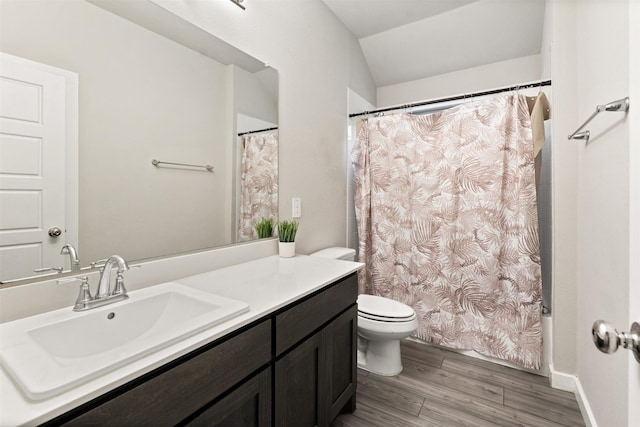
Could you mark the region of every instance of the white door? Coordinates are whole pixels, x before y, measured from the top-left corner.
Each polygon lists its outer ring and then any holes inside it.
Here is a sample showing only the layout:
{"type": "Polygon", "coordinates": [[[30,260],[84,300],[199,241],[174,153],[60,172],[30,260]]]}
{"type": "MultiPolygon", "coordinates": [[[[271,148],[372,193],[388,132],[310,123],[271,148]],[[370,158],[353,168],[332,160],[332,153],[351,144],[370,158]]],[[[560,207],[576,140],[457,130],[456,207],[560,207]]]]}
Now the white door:
{"type": "Polygon", "coordinates": [[[65,96],[65,77],[45,70],[46,66],[40,67],[36,64],[17,61],[12,56],[1,54],[0,59],[0,281],[32,276],[35,268],[52,267],[63,267],[65,260],[60,251],[65,242],[65,96]],[[63,231],[59,237],[49,237],[49,229],[57,228],[63,231]]]}
{"type": "MultiPolygon", "coordinates": [[[[631,351],[620,348],[612,355],[601,354],[594,348],[590,330],[594,320],[604,320],[619,332],[629,332],[633,322],[640,322],[640,44],[640,2],[633,0],[616,2],[552,2],[575,8],[576,15],[564,22],[570,26],[579,21],[576,34],[566,36],[568,40],[576,40],[576,45],[564,44],[578,52],[575,62],[578,83],[575,91],[563,92],[578,110],[577,120],[566,127],[570,133],[594,111],[594,107],[629,95],[630,102],[629,113],[604,112],[588,123],[591,140],[577,143],[578,185],[577,225],[578,239],[578,275],[577,298],[578,305],[577,366],[581,394],[591,411],[587,425],[631,427],[639,427],[638,406],[640,399],[640,366],[631,351]],[[601,64],[617,64],[602,72],[601,64]],[[594,26],[598,27],[598,38],[591,37],[594,26]]],[[[571,67],[574,59],[567,59],[567,67],[571,67]]],[[[611,344],[618,342],[613,334],[611,344]]]]}
{"type": "MultiPolygon", "coordinates": [[[[630,40],[630,99],[634,99],[634,110],[630,114],[630,186],[630,252],[629,297],[629,316],[628,323],[620,327],[629,328],[632,322],[640,322],[640,148],[639,144],[640,134],[640,114],[638,110],[640,98],[640,28],[632,23],[640,22],[640,2],[631,1],[629,14],[630,40]]],[[[630,376],[628,406],[628,417],[631,422],[640,425],[637,411],[640,400],[640,362],[636,363],[632,358],[628,356],[630,376]]]]}

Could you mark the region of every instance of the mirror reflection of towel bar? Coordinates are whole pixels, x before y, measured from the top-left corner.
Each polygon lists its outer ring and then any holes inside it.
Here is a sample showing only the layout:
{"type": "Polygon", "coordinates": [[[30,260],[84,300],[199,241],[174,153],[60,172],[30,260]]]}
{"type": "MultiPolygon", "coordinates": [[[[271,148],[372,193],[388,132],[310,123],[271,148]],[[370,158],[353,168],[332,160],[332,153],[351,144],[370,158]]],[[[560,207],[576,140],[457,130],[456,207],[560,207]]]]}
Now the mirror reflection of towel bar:
{"type": "Polygon", "coordinates": [[[590,133],[587,129],[587,131],[580,132],[595,116],[601,112],[605,111],[612,112],[628,112],[630,103],[629,97],[625,97],[625,98],[613,101],[605,105],[598,105],[595,111],[578,129],[568,136],[569,140],[573,139],[584,140],[589,141],[590,133]]]}
{"type": "Polygon", "coordinates": [[[191,167],[201,168],[205,168],[208,172],[213,172],[214,167],[210,165],[199,165],[180,163],[161,161],[155,160],[157,159],[152,159],[151,163],[155,166],[158,166],[162,164],[191,167]]]}
{"type": "Polygon", "coordinates": [[[577,132],[572,135],[572,139],[581,140],[586,140],[588,141],[590,137],[590,132],[589,130],[585,130],[587,131],[577,132]]]}

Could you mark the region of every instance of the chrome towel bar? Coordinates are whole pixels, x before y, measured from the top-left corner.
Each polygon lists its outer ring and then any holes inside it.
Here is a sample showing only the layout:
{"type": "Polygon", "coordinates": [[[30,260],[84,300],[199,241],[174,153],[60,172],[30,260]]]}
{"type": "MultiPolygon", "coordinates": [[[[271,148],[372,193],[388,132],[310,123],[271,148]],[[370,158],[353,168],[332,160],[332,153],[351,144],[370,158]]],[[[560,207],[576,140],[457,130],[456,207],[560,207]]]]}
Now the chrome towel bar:
{"type": "Polygon", "coordinates": [[[161,161],[155,160],[157,159],[152,159],[151,163],[155,166],[160,166],[158,165],[162,164],[192,167],[201,168],[205,168],[208,172],[213,172],[214,167],[210,165],[199,165],[180,163],[161,161]]]}
{"type": "Polygon", "coordinates": [[[595,111],[578,129],[568,136],[569,140],[573,139],[584,140],[588,141],[590,137],[590,133],[588,130],[580,132],[595,116],[601,112],[605,111],[612,112],[628,112],[630,103],[629,97],[625,97],[625,98],[613,101],[605,105],[598,105],[595,111]]]}

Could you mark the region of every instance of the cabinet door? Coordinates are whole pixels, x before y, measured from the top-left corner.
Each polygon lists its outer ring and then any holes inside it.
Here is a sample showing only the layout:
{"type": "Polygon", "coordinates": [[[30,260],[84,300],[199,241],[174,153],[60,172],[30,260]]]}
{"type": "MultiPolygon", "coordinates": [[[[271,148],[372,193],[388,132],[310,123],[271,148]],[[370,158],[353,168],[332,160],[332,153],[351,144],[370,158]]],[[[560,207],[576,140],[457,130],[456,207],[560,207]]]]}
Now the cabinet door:
{"type": "Polygon", "coordinates": [[[328,425],[328,413],[326,405],[327,400],[323,398],[327,382],[325,346],[325,335],[324,330],[312,336],[278,361],[275,367],[275,425],[281,427],[293,426],[298,427],[323,426],[328,425]]]}
{"type": "Polygon", "coordinates": [[[355,396],[357,380],[357,307],[354,306],[332,321],[326,328],[327,360],[328,382],[326,396],[328,400],[327,405],[329,409],[329,421],[340,413],[343,408],[352,413],[355,409],[355,396]]]}
{"type": "Polygon", "coordinates": [[[201,413],[196,418],[185,424],[191,427],[201,426],[206,427],[265,427],[271,425],[271,369],[267,368],[256,375],[240,387],[201,413]]]}

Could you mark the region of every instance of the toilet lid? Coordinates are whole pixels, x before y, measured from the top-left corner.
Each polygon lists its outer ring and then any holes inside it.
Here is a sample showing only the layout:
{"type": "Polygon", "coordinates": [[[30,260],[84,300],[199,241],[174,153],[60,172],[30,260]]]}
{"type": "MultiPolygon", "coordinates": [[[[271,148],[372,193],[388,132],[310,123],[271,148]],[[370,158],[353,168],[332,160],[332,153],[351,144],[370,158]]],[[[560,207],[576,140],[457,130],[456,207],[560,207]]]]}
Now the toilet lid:
{"type": "Polygon", "coordinates": [[[409,320],[415,317],[415,311],[409,306],[400,302],[387,298],[365,294],[358,295],[358,313],[373,320],[396,321],[404,321],[409,320]]]}

